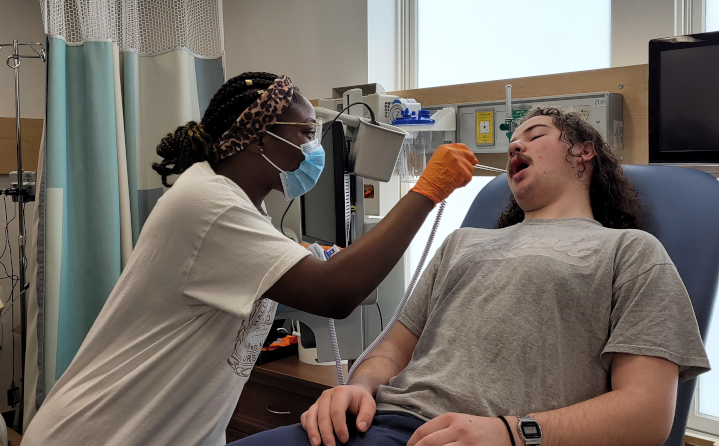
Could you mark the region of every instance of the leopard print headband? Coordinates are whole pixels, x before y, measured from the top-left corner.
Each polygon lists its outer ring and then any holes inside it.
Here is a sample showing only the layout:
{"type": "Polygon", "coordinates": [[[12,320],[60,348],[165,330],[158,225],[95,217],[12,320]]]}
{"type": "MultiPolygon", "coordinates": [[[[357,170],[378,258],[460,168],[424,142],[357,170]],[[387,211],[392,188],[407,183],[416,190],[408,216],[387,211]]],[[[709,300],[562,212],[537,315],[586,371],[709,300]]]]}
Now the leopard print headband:
{"type": "Polygon", "coordinates": [[[213,147],[214,160],[220,160],[226,158],[244,149],[244,145],[257,140],[259,136],[276,123],[277,119],[290,104],[294,90],[292,82],[289,77],[283,75],[275,80],[260,96],[260,97],[243,112],[232,125],[218,140],[213,147]]]}

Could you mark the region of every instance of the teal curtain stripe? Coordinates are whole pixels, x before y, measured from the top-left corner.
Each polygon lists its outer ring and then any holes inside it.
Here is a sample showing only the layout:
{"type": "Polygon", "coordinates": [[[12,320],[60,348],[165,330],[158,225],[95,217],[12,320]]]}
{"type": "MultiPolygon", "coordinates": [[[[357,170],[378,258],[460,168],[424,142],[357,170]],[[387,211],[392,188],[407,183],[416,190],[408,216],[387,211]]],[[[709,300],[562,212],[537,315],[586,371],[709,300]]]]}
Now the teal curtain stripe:
{"type": "MultiPolygon", "coordinates": [[[[120,202],[118,182],[116,111],[113,69],[113,45],[108,42],[88,42],[79,46],[67,46],[63,40],[48,37],[46,168],[46,187],[63,189],[62,221],[61,264],[50,266],[60,269],[59,309],[57,339],[56,379],[60,378],[71,362],[97,317],[121,274],[120,229],[120,202]]],[[[122,56],[122,99],[131,213],[133,244],[137,242],[142,225],[162,193],[162,189],[138,190],[139,174],[138,162],[142,150],[155,150],[140,147],[138,118],[142,99],[139,95],[141,71],[137,52],[123,52],[122,56]]],[[[196,59],[195,68],[200,115],[204,113],[212,97],[224,82],[222,59],[196,59]]]]}
{"type": "Polygon", "coordinates": [[[141,226],[140,222],[138,205],[137,170],[137,144],[138,130],[137,122],[138,116],[137,111],[139,90],[138,89],[138,54],[135,52],[125,52],[122,54],[123,60],[123,105],[125,132],[126,151],[132,227],[133,247],[137,242],[141,226]]]}
{"type": "Polygon", "coordinates": [[[112,43],[92,42],[60,49],[57,42],[49,47],[58,53],[53,55],[54,64],[50,66],[49,79],[64,79],[65,83],[49,84],[65,89],[65,104],[49,104],[56,99],[56,93],[49,88],[48,121],[57,120],[65,125],[65,139],[47,140],[48,164],[55,172],[60,168],[52,163],[57,160],[65,169],[63,182],[61,172],[56,172],[49,187],[56,185],[64,189],[62,264],[60,276],[60,297],[58,322],[56,375],[58,379],[69,365],[95,320],[120,275],[121,269],[118,173],[113,70],[112,43]]]}
{"type": "Polygon", "coordinates": [[[222,58],[210,59],[203,59],[195,57],[195,62],[197,89],[200,114],[202,118],[207,108],[212,97],[224,83],[224,74],[222,58]]]}
{"type": "Polygon", "coordinates": [[[67,121],[66,72],[65,68],[66,60],[66,45],[64,41],[56,38],[48,38],[47,56],[48,56],[47,90],[46,155],[47,188],[64,188],[67,181],[67,161],[65,152],[67,144],[67,121]]]}

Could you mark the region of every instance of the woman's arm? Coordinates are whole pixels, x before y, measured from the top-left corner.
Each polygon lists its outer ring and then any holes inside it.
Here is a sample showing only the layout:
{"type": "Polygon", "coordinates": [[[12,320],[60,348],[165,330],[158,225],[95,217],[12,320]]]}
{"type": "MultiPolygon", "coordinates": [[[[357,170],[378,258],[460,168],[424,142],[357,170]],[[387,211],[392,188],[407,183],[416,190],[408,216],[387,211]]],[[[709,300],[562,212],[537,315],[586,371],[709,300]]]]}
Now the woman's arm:
{"type": "Polygon", "coordinates": [[[309,257],[304,258],[289,270],[265,293],[266,297],[299,310],[318,315],[341,319],[347,317],[380,283],[398,262],[434,205],[443,200],[454,190],[469,183],[477,160],[466,146],[457,144],[439,146],[417,184],[374,228],[351,245],[325,262],[309,257]]]}
{"type": "Polygon", "coordinates": [[[299,310],[314,314],[340,319],[347,317],[379,284],[397,263],[407,248],[433,207],[433,201],[418,193],[410,192],[370,231],[351,245],[326,261],[322,261],[312,257],[306,257],[293,267],[265,293],[266,297],[299,310]]]}

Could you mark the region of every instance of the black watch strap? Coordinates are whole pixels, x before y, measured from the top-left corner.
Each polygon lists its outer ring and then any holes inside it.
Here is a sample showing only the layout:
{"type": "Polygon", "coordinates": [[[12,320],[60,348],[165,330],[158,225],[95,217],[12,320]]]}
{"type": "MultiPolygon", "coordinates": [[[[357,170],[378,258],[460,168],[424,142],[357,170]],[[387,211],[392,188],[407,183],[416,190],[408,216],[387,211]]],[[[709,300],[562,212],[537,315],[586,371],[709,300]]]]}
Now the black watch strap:
{"type": "Polygon", "coordinates": [[[505,425],[507,429],[510,438],[511,446],[516,446],[513,433],[511,428],[508,422],[505,418],[504,416],[498,416],[503,422],[505,425]]]}

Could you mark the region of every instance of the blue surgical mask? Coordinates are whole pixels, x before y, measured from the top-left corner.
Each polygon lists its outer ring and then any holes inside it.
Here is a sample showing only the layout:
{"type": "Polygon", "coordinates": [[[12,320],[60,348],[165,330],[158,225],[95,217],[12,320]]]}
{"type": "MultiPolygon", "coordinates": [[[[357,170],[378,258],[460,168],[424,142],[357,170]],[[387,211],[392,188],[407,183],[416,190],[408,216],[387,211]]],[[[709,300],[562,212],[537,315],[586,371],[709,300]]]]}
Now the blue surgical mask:
{"type": "Polygon", "coordinates": [[[298,169],[292,172],[283,171],[276,165],[264,154],[262,156],[280,172],[280,176],[283,187],[283,194],[286,202],[299,197],[307,193],[316,185],[324,167],[325,161],[325,154],[319,139],[298,146],[268,131],[266,133],[302,151],[305,156],[298,169]]]}

